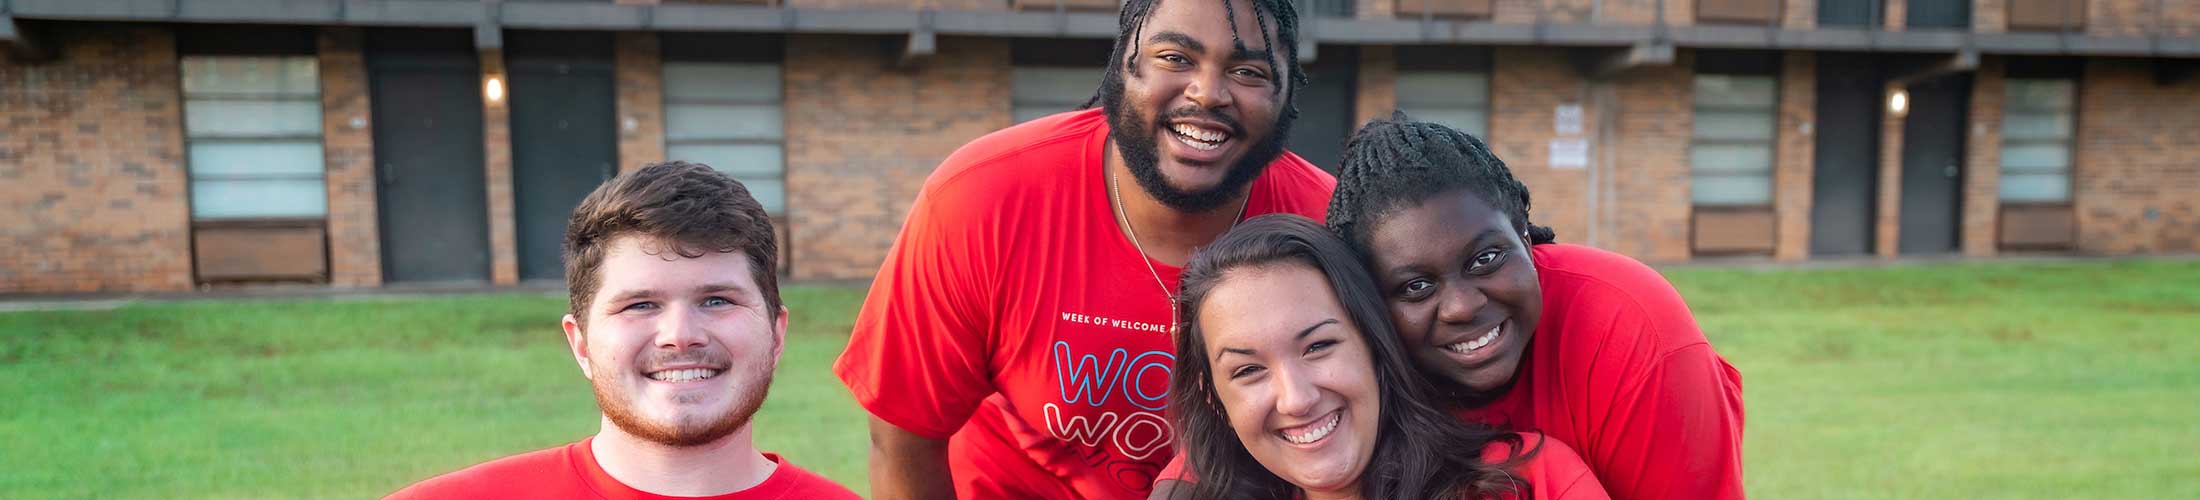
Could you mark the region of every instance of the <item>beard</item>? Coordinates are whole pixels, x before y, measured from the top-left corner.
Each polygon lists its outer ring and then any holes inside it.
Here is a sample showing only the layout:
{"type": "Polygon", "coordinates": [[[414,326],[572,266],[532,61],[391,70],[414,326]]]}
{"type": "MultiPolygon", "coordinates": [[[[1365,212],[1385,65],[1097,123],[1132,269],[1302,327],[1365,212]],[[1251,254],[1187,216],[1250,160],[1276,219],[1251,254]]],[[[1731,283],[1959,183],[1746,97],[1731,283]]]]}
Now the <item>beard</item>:
{"type": "MultiPolygon", "coordinates": [[[[717,441],[746,427],[765,401],[774,373],[774,363],[768,362],[750,363],[745,373],[736,373],[740,366],[731,366],[717,376],[752,381],[748,388],[735,384],[735,401],[722,413],[715,415],[682,414],[666,421],[645,416],[636,408],[635,395],[620,391],[617,382],[608,377],[598,376],[591,379],[592,389],[604,416],[622,431],[647,441],[673,447],[694,447],[717,441]]],[[[723,354],[704,355],[706,365],[728,366],[723,354]]],[[[612,368],[595,364],[592,358],[593,372],[599,374],[613,373],[612,368]]],[[[673,400],[675,406],[696,403],[690,396],[673,400]]]]}
{"type": "Polygon", "coordinates": [[[1166,206],[1179,212],[1201,213],[1213,210],[1236,198],[1283,150],[1283,139],[1288,136],[1297,109],[1285,101],[1285,109],[1270,132],[1250,147],[1229,167],[1222,180],[1214,186],[1201,190],[1185,190],[1171,185],[1159,167],[1157,133],[1168,119],[1193,116],[1199,116],[1228,126],[1233,139],[1246,137],[1244,127],[1228,116],[1190,105],[1179,107],[1159,117],[1149,117],[1123,104],[1124,83],[1120,77],[1109,77],[1103,84],[1101,102],[1110,130],[1110,137],[1137,183],[1147,194],[1166,206]]]}

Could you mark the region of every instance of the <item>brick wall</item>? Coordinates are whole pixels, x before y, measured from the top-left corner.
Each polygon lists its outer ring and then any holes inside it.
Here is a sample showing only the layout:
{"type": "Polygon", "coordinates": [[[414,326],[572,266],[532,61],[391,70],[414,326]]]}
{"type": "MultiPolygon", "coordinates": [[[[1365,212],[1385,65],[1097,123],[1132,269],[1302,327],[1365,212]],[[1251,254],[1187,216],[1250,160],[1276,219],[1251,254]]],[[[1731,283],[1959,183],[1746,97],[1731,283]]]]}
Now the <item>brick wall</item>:
{"type": "Polygon", "coordinates": [[[57,50],[58,60],[33,63],[18,61],[0,52],[0,187],[0,247],[0,292],[187,291],[192,285],[187,173],[183,167],[179,70],[174,37],[165,27],[95,27],[55,31],[43,41],[57,50]]]}
{"type": "MultiPolygon", "coordinates": [[[[1904,117],[1891,112],[1882,112],[1878,185],[1876,196],[1874,248],[1877,257],[1892,258],[1898,255],[1899,217],[1901,193],[1901,177],[1904,117]]],[[[1890,85],[1882,93],[1880,102],[1885,102],[1897,87],[1890,85]]]]}
{"type": "MultiPolygon", "coordinates": [[[[841,9],[897,9],[928,8],[938,10],[1005,10],[1009,8],[1010,0],[773,0],[773,4],[795,8],[841,9]]],[[[1053,4],[1051,0],[1038,0],[1049,5],[1053,4]]]]}
{"type": "MultiPolygon", "coordinates": [[[[1379,19],[1392,18],[1395,14],[1397,0],[1355,0],[1355,17],[1363,19],[1379,19]]],[[[1302,21],[1306,18],[1302,16],[1302,21]]]]}
{"type": "Polygon", "coordinates": [[[1787,262],[1809,257],[1810,221],[1814,180],[1816,77],[1815,54],[1807,52],[1790,52],[1785,54],[1779,79],[1777,134],[1773,203],[1776,219],[1775,228],[1774,257],[1787,262]]]}
{"type": "Polygon", "coordinates": [[[2078,218],[2080,251],[2092,254],[2123,254],[2149,252],[2200,252],[2200,155],[2191,148],[2200,142],[2200,81],[2190,79],[2173,85],[2156,84],[2150,66],[2143,60],[2097,59],[2090,61],[2080,86],[2076,169],[2073,175],[2073,200],[2078,218]]]}
{"type": "Polygon", "coordinates": [[[1491,120],[1488,139],[1494,152],[1532,192],[1531,221],[1557,230],[1563,241],[1582,244],[1588,229],[1589,174],[1586,168],[1553,169],[1550,165],[1549,144],[1557,136],[1554,126],[1556,107],[1567,104],[1584,106],[1581,133],[1567,136],[1585,141],[1596,128],[1594,113],[1586,108],[1587,82],[1569,62],[1562,48],[1498,47],[1493,54],[1491,78],[1491,120]]]}
{"type": "MultiPolygon", "coordinates": [[[[2007,26],[2006,9],[2010,0],[1974,0],[1971,6],[1972,20],[1971,25],[1974,32],[1985,33],[1998,33],[2006,31],[2007,26]]],[[[2070,0],[2074,1],[2088,1],[2097,3],[2103,0],[2070,0]]]]}
{"type": "Polygon", "coordinates": [[[1693,55],[1684,50],[1673,65],[1639,68],[1614,81],[1615,104],[1613,134],[1602,146],[1612,148],[1609,165],[1611,198],[1601,201],[1611,208],[1599,210],[1612,218],[1602,226],[1600,246],[1645,260],[1668,261],[1688,259],[1691,211],[1689,149],[1692,132],[1693,55]]]}
{"type": "Polygon", "coordinates": [[[616,117],[619,121],[618,158],[620,173],[629,172],[649,163],[665,160],[662,87],[662,62],[658,35],[651,33],[618,33],[615,40],[616,117]]]}
{"type": "Polygon", "coordinates": [[[518,280],[516,248],[516,215],[512,176],[513,172],[510,137],[508,79],[501,50],[485,50],[480,52],[480,69],[484,79],[496,78],[508,83],[505,99],[493,102],[484,99],[483,126],[484,136],[486,193],[491,259],[491,283],[501,285],[517,284],[518,280]]]}
{"type": "MultiPolygon", "coordinates": [[[[1605,24],[1651,25],[1657,21],[1657,2],[1650,0],[1606,0],[1602,7],[1602,19],[1605,24]]],[[[1695,6],[1694,0],[1664,0],[1664,22],[1669,25],[1693,25],[1695,6]]]]}
{"type": "Polygon", "coordinates": [[[1388,117],[1397,107],[1396,86],[1397,73],[1396,54],[1394,46],[1366,46],[1361,49],[1356,87],[1354,129],[1372,120],[1388,117]]]}
{"type": "Polygon", "coordinates": [[[871,278],[896,234],[924,180],[950,152],[973,139],[1011,124],[1008,40],[940,37],[937,54],[912,69],[897,67],[899,37],[791,36],[787,40],[786,67],[787,175],[792,246],[803,249],[791,265],[795,279],[871,278]]]}
{"type": "Polygon", "coordinates": [[[331,284],[340,287],[372,287],[381,285],[376,182],[372,142],[372,122],[367,70],[363,59],[361,31],[355,28],[323,28],[319,36],[319,65],[321,87],[325,173],[328,202],[327,221],[331,284]]]}
{"type": "Polygon", "coordinates": [[[1966,256],[1991,256],[1997,253],[1997,222],[1999,218],[1999,187],[2002,111],[2004,101],[2004,70],[2002,58],[1990,57],[1982,60],[1974,75],[1968,119],[1971,129],[1966,132],[1966,156],[1963,179],[1963,204],[1961,208],[1960,248],[1966,256]]]}

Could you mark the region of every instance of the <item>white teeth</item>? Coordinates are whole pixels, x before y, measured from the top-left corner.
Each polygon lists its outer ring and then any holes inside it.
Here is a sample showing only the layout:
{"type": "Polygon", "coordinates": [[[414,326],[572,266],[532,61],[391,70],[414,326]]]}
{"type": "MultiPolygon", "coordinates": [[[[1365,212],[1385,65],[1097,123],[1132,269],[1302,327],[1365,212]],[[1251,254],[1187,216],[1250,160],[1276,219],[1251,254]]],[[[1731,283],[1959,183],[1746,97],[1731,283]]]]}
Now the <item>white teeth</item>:
{"type": "Polygon", "coordinates": [[[1226,139],[1226,135],[1220,132],[1211,131],[1183,124],[1171,125],[1171,129],[1179,140],[1185,144],[1201,150],[1212,150],[1219,147],[1221,142],[1226,139]]]}
{"type": "Polygon", "coordinates": [[[1307,444],[1320,440],[1334,431],[1341,418],[1341,413],[1331,413],[1331,417],[1326,424],[1303,435],[1295,436],[1286,432],[1279,432],[1287,441],[1298,444],[1307,444]]]}
{"type": "Polygon", "coordinates": [[[1498,338],[1502,324],[1493,328],[1482,336],[1473,340],[1451,344],[1443,346],[1445,349],[1460,353],[1465,353],[1477,350],[1490,344],[1498,338]]]}
{"type": "Polygon", "coordinates": [[[669,382],[683,382],[703,379],[717,375],[720,371],[708,369],[693,368],[689,369],[669,370],[650,373],[646,376],[652,379],[669,382]]]}

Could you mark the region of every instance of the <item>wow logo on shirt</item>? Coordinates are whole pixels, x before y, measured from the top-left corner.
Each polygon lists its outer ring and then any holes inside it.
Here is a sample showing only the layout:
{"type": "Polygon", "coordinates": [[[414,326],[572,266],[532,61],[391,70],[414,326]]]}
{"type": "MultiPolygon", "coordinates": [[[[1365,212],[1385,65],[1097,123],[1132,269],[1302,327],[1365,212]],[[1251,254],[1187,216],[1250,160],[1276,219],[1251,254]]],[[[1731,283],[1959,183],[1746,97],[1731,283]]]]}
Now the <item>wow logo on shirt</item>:
{"type": "Polygon", "coordinates": [[[1046,429],[1056,438],[1094,448],[1109,447],[1116,454],[1131,460],[1144,460],[1169,444],[1174,432],[1162,414],[1168,399],[1168,381],[1175,355],[1166,351],[1150,351],[1134,354],[1125,348],[1114,348],[1101,353],[1079,353],[1066,341],[1056,341],[1052,347],[1051,359],[1059,392],[1059,402],[1048,402],[1044,407],[1046,429]]]}

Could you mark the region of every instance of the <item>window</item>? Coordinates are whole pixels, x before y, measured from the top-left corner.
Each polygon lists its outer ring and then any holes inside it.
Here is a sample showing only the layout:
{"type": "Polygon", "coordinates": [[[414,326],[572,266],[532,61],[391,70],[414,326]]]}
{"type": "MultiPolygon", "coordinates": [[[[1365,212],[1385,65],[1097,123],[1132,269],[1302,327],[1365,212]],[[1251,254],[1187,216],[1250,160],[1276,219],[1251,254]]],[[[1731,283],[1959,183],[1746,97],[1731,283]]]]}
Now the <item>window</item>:
{"type": "Polygon", "coordinates": [[[1441,124],[1470,134],[1487,142],[1490,119],[1490,72],[1493,56],[1491,49],[1475,47],[1425,46],[1399,46],[1395,50],[1397,60],[1396,107],[1413,119],[1441,124]]]}
{"type": "Polygon", "coordinates": [[[323,218],[327,211],[317,60],[310,56],[185,56],[181,60],[186,136],[193,218],[199,220],[323,218]]]}
{"type": "Polygon", "coordinates": [[[1690,155],[1692,201],[1699,206],[1769,206],[1772,202],[1772,178],[1777,110],[1777,77],[1760,75],[1698,74],[1694,82],[1694,115],[1690,155]]]}
{"type": "MultiPolygon", "coordinates": [[[[1019,66],[1012,68],[1012,114],[1015,122],[1019,123],[1046,116],[1076,109],[1086,103],[1094,94],[1105,71],[1103,66],[1019,66]]],[[[1095,61],[1105,61],[1104,57],[1095,61]]]]}
{"type": "Polygon", "coordinates": [[[666,151],[668,158],[705,163],[740,180],[768,212],[776,216],[786,213],[782,82],[780,65],[772,63],[693,62],[667,61],[663,64],[666,151]]]}
{"type": "Polygon", "coordinates": [[[1438,123],[1470,134],[1487,142],[1489,98],[1488,73],[1459,71],[1400,71],[1396,84],[1398,108],[1416,120],[1438,123]]]}
{"type": "Polygon", "coordinates": [[[2066,203],[2070,201],[2070,174],[2075,92],[2075,82],[2067,79],[2012,79],[2005,80],[2005,96],[2000,165],[1999,197],[2003,202],[2026,203],[2066,203]]]}

